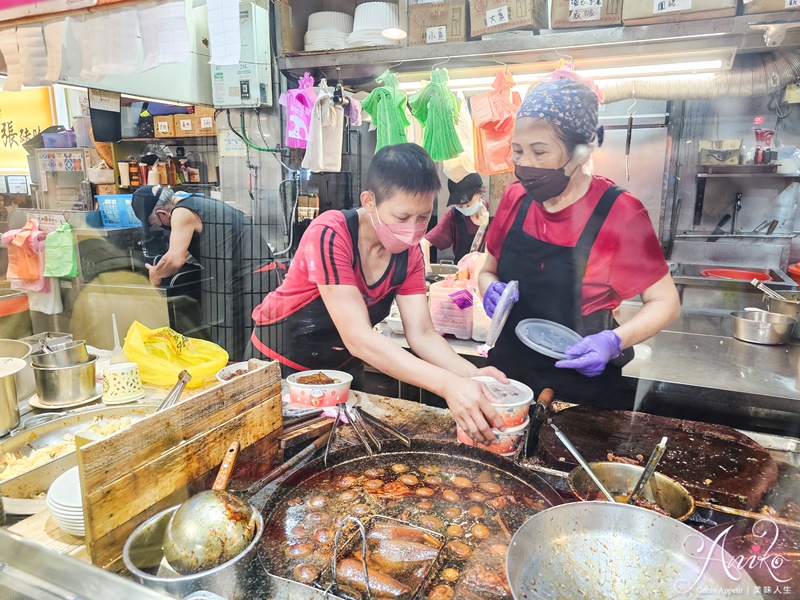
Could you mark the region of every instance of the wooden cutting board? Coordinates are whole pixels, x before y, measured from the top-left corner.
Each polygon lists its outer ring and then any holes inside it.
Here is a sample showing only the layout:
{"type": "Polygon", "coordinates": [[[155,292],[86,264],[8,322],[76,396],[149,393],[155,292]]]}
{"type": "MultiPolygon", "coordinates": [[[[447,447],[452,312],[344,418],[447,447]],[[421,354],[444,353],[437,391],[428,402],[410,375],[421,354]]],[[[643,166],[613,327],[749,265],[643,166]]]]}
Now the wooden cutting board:
{"type": "MultiPolygon", "coordinates": [[[[696,499],[744,510],[753,510],[758,507],[764,494],[777,480],[778,472],[776,463],[765,449],[749,437],[729,427],[626,411],[608,410],[579,406],[559,411],[550,421],[558,426],[589,462],[608,460],[608,454],[633,459],[644,465],[658,442],[665,436],[669,438],[666,452],[659,465],[658,471],[684,485],[696,499]]],[[[577,466],[576,461],[556,437],[552,428],[546,424],[541,430],[538,451],[540,456],[547,465],[567,472],[577,466]]]]}

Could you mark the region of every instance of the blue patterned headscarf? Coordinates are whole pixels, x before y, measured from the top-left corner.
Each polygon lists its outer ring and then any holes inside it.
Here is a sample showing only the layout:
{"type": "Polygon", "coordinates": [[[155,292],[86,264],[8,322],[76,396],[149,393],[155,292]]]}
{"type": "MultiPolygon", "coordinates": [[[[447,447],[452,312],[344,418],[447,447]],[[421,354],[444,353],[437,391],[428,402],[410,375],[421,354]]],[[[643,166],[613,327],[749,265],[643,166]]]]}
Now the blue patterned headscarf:
{"type": "Polygon", "coordinates": [[[564,130],[577,134],[587,143],[592,142],[597,134],[599,97],[591,88],[583,83],[570,79],[560,79],[539,84],[529,89],[517,114],[517,118],[531,117],[545,120],[564,130]]]}

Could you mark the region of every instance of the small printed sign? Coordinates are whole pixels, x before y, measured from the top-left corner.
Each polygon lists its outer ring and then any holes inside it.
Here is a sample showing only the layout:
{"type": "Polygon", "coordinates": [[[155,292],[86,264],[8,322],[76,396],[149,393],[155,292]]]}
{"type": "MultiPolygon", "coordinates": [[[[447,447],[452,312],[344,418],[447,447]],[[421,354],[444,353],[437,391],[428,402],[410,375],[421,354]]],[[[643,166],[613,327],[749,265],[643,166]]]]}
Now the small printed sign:
{"type": "Polygon", "coordinates": [[[602,13],[603,0],[569,0],[569,22],[580,22],[600,20],[602,13]]]}
{"type": "Polygon", "coordinates": [[[428,44],[443,43],[447,41],[447,26],[435,26],[433,27],[428,27],[426,30],[426,43],[428,44]]]}
{"type": "Polygon", "coordinates": [[[507,6],[502,6],[486,11],[486,23],[487,27],[507,24],[510,18],[509,7],[507,6]]]}
{"type": "Polygon", "coordinates": [[[169,134],[169,123],[165,121],[160,121],[158,122],[157,123],[157,129],[159,133],[169,134]]]}
{"type": "Polygon", "coordinates": [[[201,117],[200,120],[200,127],[203,129],[212,129],[213,127],[213,117],[209,116],[205,117],[201,117]]]}
{"type": "Polygon", "coordinates": [[[179,120],[180,130],[183,131],[191,131],[192,129],[192,124],[191,119],[181,119],[179,120]]]}
{"type": "Polygon", "coordinates": [[[654,14],[661,14],[669,12],[685,10],[690,10],[692,7],[692,0],[654,0],[654,6],[653,10],[654,14]]]}
{"type": "Polygon", "coordinates": [[[800,8],[800,0],[786,0],[785,3],[785,8],[787,9],[800,8]]]}

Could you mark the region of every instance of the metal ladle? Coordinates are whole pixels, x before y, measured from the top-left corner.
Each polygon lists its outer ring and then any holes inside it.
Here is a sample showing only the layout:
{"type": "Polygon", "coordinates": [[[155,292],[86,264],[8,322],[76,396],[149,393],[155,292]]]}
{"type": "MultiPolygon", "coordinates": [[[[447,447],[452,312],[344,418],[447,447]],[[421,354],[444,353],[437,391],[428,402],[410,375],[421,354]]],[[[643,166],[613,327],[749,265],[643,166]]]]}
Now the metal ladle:
{"type": "Polygon", "coordinates": [[[227,562],[245,550],[256,534],[255,509],[248,503],[225,491],[240,445],[238,441],[230,445],[211,490],[199,493],[188,500],[174,513],[166,529],[163,544],[163,551],[169,565],[176,571],[184,575],[206,571],[227,562]]]}
{"type": "Polygon", "coordinates": [[[615,502],[615,499],[593,471],[587,462],[582,456],[577,449],[560,429],[555,424],[551,423],[551,427],[554,429],[555,434],[590,477],[600,490],[610,502],[615,502]]]}

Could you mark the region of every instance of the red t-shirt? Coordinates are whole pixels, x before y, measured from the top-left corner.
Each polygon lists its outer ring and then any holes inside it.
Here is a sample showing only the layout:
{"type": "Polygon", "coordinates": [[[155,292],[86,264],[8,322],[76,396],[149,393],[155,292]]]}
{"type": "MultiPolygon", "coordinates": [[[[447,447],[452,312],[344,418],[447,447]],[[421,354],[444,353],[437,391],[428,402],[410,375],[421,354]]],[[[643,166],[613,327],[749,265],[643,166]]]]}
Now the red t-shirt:
{"type": "MultiPolygon", "coordinates": [[[[601,309],[614,310],[623,300],[636,296],[658,281],[669,272],[661,247],[646,210],[639,200],[626,191],[617,198],[591,250],[582,289],[582,314],[586,315],[601,309]]],[[[602,195],[614,182],[599,176],[593,176],[589,189],[583,198],[564,209],[554,213],[548,212],[541,203],[533,202],[523,224],[524,232],[542,241],[559,246],[574,247],[578,239],[602,195]]],[[[515,219],[525,193],[524,189],[518,181],[506,188],[496,214],[487,232],[487,249],[496,259],[500,259],[504,241],[515,219]]]]}
{"type": "MultiPolygon", "coordinates": [[[[458,225],[455,220],[460,215],[456,215],[456,209],[452,206],[446,210],[441,219],[434,228],[425,235],[426,239],[439,250],[443,250],[454,246],[458,238],[458,225]]],[[[474,237],[477,233],[479,226],[469,217],[464,217],[467,233],[474,237]]]]}
{"type": "Polygon", "coordinates": [[[354,252],[353,241],[349,232],[344,214],[340,211],[331,210],[324,213],[312,221],[302,238],[290,268],[283,283],[264,300],[253,312],[252,317],[257,325],[267,325],[280,320],[311,302],[320,296],[318,285],[352,285],[358,288],[367,306],[371,306],[395,289],[398,295],[425,294],[424,265],[421,249],[417,246],[409,250],[407,271],[403,283],[395,288],[391,286],[392,276],[397,265],[396,260],[392,260],[382,278],[371,287],[366,283],[358,254],[354,252]]]}

